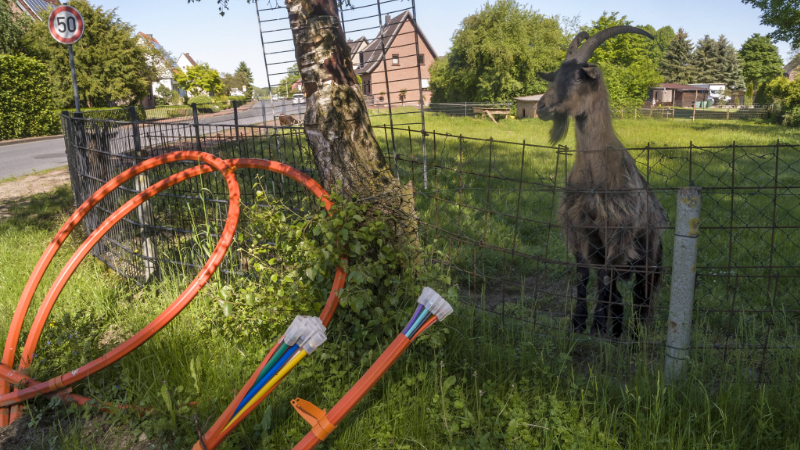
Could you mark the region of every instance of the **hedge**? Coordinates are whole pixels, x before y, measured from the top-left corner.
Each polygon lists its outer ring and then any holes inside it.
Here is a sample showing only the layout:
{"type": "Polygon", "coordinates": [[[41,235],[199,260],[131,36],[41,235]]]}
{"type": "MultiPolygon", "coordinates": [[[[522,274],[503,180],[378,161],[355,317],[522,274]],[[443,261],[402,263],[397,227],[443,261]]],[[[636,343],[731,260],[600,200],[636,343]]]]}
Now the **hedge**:
{"type": "Polygon", "coordinates": [[[39,136],[51,135],[60,133],[60,122],[51,95],[51,84],[46,66],[34,59],[24,56],[15,56],[3,54],[0,57],[0,140],[39,136]]]}

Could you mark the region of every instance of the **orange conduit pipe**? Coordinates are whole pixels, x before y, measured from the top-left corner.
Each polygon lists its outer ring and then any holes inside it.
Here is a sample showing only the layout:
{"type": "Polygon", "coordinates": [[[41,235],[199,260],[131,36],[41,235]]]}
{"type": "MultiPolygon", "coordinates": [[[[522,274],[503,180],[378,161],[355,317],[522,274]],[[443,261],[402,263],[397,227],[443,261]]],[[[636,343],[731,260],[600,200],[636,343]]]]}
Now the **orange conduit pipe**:
{"type": "MultiPolygon", "coordinates": [[[[364,397],[397,360],[401,355],[419,335],[436,321],[436,317],[432,315],[410,340],[401,332],[370,368],[345,395],[327,414],[327,419],[335,428],[344,418],[364,397]]],[[[308,450],[312,449],[322,442],[312,429],[292,450],[308,450]]]]}
{"type": "MultiPolygon", "coordinates": [[[[194,297],[205,284],[219,265],[232,242],[239,216],[239,189],[232,168],[222,160],[211,155],[198,152],[187,152],[181,157],[174,157],[171,161],[188,160],[201,161],[224,173],[229,191],[229,210],[224,229],[216,246],[209,259],[192,282],[167,309],[135,335],[105,355],[77,369],[52,379],[8,394],[0,395],[0,407],[10,406],[46,393],[53,392],[82,379],[112,364],[145,342],[174,318],[194,297]]],[[[43,301],[35,318],[20,363],[20,368],[27,367],[34,352],[44,324],[58,295],[80,262],[94,245],[108,230],[128,213],[156,194],[184,180],[213,170],[207,166],[197,166],[173,175],[153,185],[130,200],[108,217],[87,239],[76,252],[61,272],[43,301]]],[[[138,170],[128,170],[105,185],[113,189],[143,171],[170,162],[170,158],[155,158],[141,163],[138,170]]],[[[102,199],[110,190],[93,194],[102,199]]]]}
{"type": "MultiPolygon", "coordinates": [[[[220,159],[205,153],[192,151],[172,153],[152,158],[133,167],[123,172],[104,185],[99,189],[77,209],[57,233],[44,252],[30,276],[19,301],[9,329],[8,337],[4,346],[3,358],[0,362],[9,367],[13,367],[15,355],[20,333],[33,296],[46,270],[63,243],[88,212],[117,187],[125,182],[146,171],[164,164],[185,160],[206,162],[212,167],[220,171],[229,170],[229,166],[220,159]]],[[[19,409],[15,407],[15,414],[9,418],[9,408],[0,408],[0,427],[7,425],[19,416],[19,409]]],[[[0,382],[0,400],[11,390],[8,383],[0,382]]]]}
{"type": "MultiPolygon", "coordinates": [[[[171,162],[190,160],[205,162],[210,166],[198,166],[173,175],[140,193],[112,214],[79,248],[62,271],[46,297],[33,323],[38,328],[33,339],[30,335],[19,367],[27,367],[41,333],[42,328],[56,299],[76,267],[97,241],[128,213],[156,194],[184,180],[217,169],[225,175],[229,189],[230,207],[224,230],[216,247],[209,260],[189,287],[159,316],[133,337],[102,357],[71,372],[42,383],[8,394],[9,386],[6,382],[0,388],[0,406],[14,405],[39,395],[61,390],[57,395],[63,399],[83,404],[90,399],[64,392],[62,388],[106,367],[132,351],[151,337],[176,316],[193,298],[205,284],[221,262],[232,240],[238,220],[239,208],[239,191],[233,171],[238,167],[264,169],[286,175],[304,185],[323,201],[327,210],[331,207],[327,194],[314,180],[290,167],[277,162],[255,159],[237,159],[225,161],[203,152],[188,151],[171,153],[150,159],[122,173],[107,183],[77,209],[51,242],[31,275],[22,295],[13,319],[0,368],[0,377],[12,383],[36,381],[11,369],[21,327],[35,291],[47,267],[69,234],[85,215],[104,197],[118,186],[149,169],[171,162]]],[[[322,313],[323,322],[329,323],[338,303],[338,292],[344,286],[345,275],[341,265],[337,270],[331,292],[322,313]]],[[[0,425],[9,420],[8,409],[4,407],[0,412],[0,425]]],[[[262,366],[269,360],[269,354],[262,366]]]]}

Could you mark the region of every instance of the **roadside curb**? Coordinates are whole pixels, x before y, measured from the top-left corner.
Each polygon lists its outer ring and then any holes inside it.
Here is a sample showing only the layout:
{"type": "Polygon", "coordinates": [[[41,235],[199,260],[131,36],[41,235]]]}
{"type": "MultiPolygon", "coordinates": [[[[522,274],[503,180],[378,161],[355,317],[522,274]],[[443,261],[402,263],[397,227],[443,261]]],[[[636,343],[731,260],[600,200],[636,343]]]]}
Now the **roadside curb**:
{"type": "Polygon", "coordinates": [[[20,144],[47,140],[58,139],[63,139],[63,133],[58,135],[45,136],[8,140],[0,141],[0,146],[4,146],[20,144]]]}

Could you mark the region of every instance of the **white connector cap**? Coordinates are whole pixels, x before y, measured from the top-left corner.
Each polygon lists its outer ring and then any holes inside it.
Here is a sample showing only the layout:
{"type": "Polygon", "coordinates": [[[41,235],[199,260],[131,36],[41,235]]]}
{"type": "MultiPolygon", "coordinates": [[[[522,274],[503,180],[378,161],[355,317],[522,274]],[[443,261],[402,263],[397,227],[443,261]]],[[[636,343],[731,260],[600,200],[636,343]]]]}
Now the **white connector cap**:
{"type": "Polygon", "coordinates": [[[303,346],[305,341],[306,341],[315,333],[321,332],[324,335],[326,328],[318,317],[308,316],[296,316],[284,335],[284,343],[290,346],[295,345],[303,346]]]}
{"type": "Polygon", "coordinates": [[[284,343],[290,346],[295,345],[301,337],[305,328],[305,322],[306,320],[304,316],[299,316],[298,314],[288,328],[284,335],[284,343]]]}
{"type": "Polygon", "coordinates": [[[453,307],[435,291],[429,287],[425,287],[417,302],[432,314],[436,316],[439,321],[443,320],[453,312],[453,307]]]}
{"type": "Polygon", "coordinates": [[[442,321],[453,312],[453,308],[446,300],[439,296],[439,301],[434,305],[434,309],[430,312],[436,316],[438,321],[442,321]]]}
{"type": "Polygon", "coordinates": [[[306,339],[305,339],[301,345],[302,349],[309,355],[311,354],[321,345],[328,339],[324,331],[325,330],[316,330],[306,339]]]}
{"type": "Polygon", "coordinates": [[[422,305],[426,310],[430,311],[437,297],[441,297],[434,290],[428,287],[425,287],[422,292],[418,300],[418,304],[422,305]]]}

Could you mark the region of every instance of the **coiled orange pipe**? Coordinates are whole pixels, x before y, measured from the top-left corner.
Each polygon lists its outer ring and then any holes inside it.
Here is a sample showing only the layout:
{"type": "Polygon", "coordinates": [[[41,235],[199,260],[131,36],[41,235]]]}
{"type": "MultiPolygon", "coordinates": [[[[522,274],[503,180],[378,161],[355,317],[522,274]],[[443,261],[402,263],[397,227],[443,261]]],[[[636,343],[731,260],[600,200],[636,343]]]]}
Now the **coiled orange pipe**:
{"type": "MultiPolygon", "coordinates": [[[[80,206],[54,237],[34,269],[22,294],[13,318],[0,367],[0,407],[15,406],[10,417],[8,408],[0,408],[0,426],[6,425],[19,415],[18,403],[40,395],[53,393],[110,365],[129,353],[145,342],[179,314],[205,284],[220,264],[232,241],[239,215],[239,189],[234,172],[237,167],[263,169],[283,174],[301,183],[325,203],[326,210],[332,206],[323,188],[311,178],[288,166],[272,161],[253,159],[236,159],[225,161],[202,151],[175,152],[149,159],[125,171],[104,185],[80,206]],[[209,259],[192,282],[167,309],[138,333],[102,357],[64,375],[9,393],[11,383],[36,381],[13,370],[14,358],[22,326],[33,296],[47,268],[65,240],[85,215],[115,188],[145,171],[167,163],[187,160],[202,162],[208,164],[187,169],[153,185],[124,204],[99,226],[79,248],[65,266],[48,292],[36,316],[20,362],[20,368],[28,367],[46,321],[62,289],[79,264],[101,237],[127,214],[158,193],[184,180],[216,170],[224,174],[228,186],[230,206],[224,229],[216,246],[209,259]]],[[[338,303],[338,291],[344,287],[346,276],[339,266],[327,303],[320,316],[325,324],[329,323],[338,303]]],[[[83,404],[89,399],[63,393],[58,396],[83,404]]]]}

